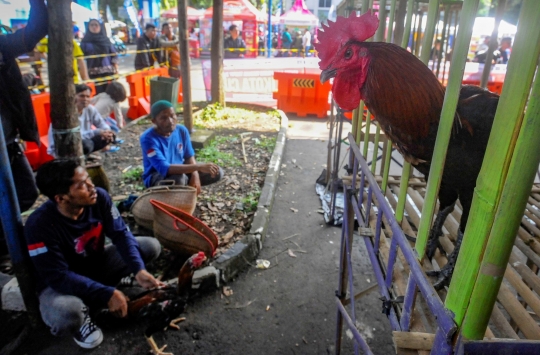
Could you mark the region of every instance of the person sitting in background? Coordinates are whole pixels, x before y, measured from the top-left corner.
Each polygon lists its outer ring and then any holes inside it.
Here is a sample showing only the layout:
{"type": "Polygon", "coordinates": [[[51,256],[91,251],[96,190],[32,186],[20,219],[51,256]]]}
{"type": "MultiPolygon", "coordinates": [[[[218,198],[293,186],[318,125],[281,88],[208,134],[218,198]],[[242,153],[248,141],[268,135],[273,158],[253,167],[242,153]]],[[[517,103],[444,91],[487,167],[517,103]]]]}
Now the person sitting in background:
{"type": "Polygon", "coordinates": [[[170,101],[160,100],[153,104],[151,110],[152,122],[155,126],[146,130],[140,137],[140,142],[143,153],[143,164],[144,168],[143,179],[146,187],[156,186],[163,180],[172,180],[178,185],[188,185],[196,188],[199,195],[202,186],[208,185],[219,181],[223,175],[222,169],[214,163],[197,163],[195,158],[188,130],[185,126],[177,124],[175,111],[170,101]]]}
{"type": "Polygon", "coordinates": [[[126,91],[123,85],[113,80],[108,86],[105,93],[101,93],[93,97],[90,102],[97,110],[101,116],[111,128],[113,131],[117,132],[124,127],[125,123],[120,103],[126,99],[126,91]],[[111,113],[114,113],[114,120],[111,116],[111,113]]]}
{"type": "MultiPolygon", "coordinates": [[[[101,116],[95,107],[90,104],[91,88],[84,84],[80,84],[76,86],[76,97],[75,101],[80,125],[80,129],[82,140],[83,153],[87,155],[98,150],[108,148],[108,152],[115,152],[119,150],[118,146],[107,147],[115,141],[115,136],[110,127],[101,116]]],[[[52,123],[49,128],[48,136],[49,146],[46,153],[56,158],[52,123]]]]}
{"type": "Polygon", "coordinates": [[[495,58],[498,64],[507,64],[510,56],[510,54],[512,43],[512,38],[510,37],[505,37],[501,39],[500,47],[497,50],[495,58]]]}
{"type": "Polygon", "coordinates": [[[229,30],[230,36],[224,40],[224,58],[243,58],[245,55],[246,45],[243,39],[239,35],[238,29],[236,25],[230,25],[229,30]]]}
{"type": "MultiPolygon", "coordinates": [[[[74,38],[73,43],[73,70],[74,74],[73,79],[75,84],[79,83],[79,73],[82,81],[90,80],[84,58],[84,54],[78,42],[74,38]]],[[[48,38],[46,37],[41,40],[36,47],[37,50],[41,55],[44,59],[47,59],[48,49],[48,38]]]]}
{"type": "Polygon", "coordinates": [[[162,251],[158,239],[147,237],[133,237],[107,192],[103,189],[95,187],[85,168],[72,160],[54,160],[41,166],[38,170],[36,177],[38,189],[50,199],[40,206],[28,219],[24,227],[24,234],[30,256],[38,276],[36,286],[38,294],[42,319],[54,336],[72,335],[79,346],[88,349],[96,348],[103,340],[103,334],[90,317],[90,309],[94,314],[104,308],[117,317],[125,317],[127,313],[127,297],[116,287],[123,278],[133,274],[138,284],[147,289],[163,286],[161,282],[155,279],[146,269],[146,264],[156,259],[162,251]],[[106,236],[113,243],[105,246],[106,236]]]}
{"type": "MultiPolygon", "coordinates": [[[[118,73],[118,59],[116,49],[107,36],[104,25],[103,25],[96,19],[91,19],[88,24],[88,30],[81,42],[81,48],[83,51],[85,56],[92,56],[99,55],[98,57],[86,58],[89,77],[93,80],[112,76],[118,73]]],[[[96,93],[106,92],[107,80],[100,80],[96,82],[96,93]]]]}

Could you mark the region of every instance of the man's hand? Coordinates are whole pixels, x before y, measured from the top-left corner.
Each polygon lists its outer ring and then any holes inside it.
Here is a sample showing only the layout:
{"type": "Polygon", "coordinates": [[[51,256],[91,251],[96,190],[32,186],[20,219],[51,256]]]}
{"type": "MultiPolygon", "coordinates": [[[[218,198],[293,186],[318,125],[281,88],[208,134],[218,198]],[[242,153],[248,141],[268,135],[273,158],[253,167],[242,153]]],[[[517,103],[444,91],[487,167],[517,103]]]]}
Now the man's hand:
{"type": "Polygon", "coordinates": [[[108,308],[111,313],[116,317],[120,318],[124,318],[127,314],[127,298],[120,290],[115,290],[112,296],[108,302],[108,308]]]}
{"type": "Polygon", "coordinates": [[[219,172],[219,166],[215,164],[211,163],[200,163],[202,164],[198,164],[198,169],[196,169],[200,172],[206,173],[210,173],[212,177],[215,177],[219,172]]]}
{"type": "Polygon", "coordinates": [[[136,281],[144,288],[147,289],[155,288],[166,285],[163,282],[159,281],[153,277],[150,273],[143,269],[142,268],[135,276],[136,281]]]}
{"type": "Polygon", "coordinates": [[[198,196],[201,192],[201,187],[200,178],[198,172],[199,171],[196,171],[192,173],[190,179],[188,183],[189,186],[196,188],[197,192],[197,194],[198,196]]]}

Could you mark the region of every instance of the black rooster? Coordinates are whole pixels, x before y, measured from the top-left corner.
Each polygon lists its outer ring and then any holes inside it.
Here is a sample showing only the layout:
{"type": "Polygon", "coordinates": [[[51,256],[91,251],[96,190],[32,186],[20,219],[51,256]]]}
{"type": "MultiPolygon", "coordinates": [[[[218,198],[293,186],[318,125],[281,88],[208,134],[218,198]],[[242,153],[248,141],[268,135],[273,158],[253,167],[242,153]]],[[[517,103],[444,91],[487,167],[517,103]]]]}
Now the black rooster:
{"type": "Polygon", "coordinates": [[[178,276],[178,283],[176,287],[171,285],[162,288],[146,291],[140,294],[132,300],[128,302],[128,317],[136,318],[148,322],[148,326],[144,333],[145,337],[151,348],[151,352],[155,355],[172,355],[172,353],[164,353],[163,351],[167,345],[159,348],[152,337],[154,333],[165,330],[169,327],[180,329],[176,324],[186,319],[179,316],[184,312],[191,286],[191,282],[194,271],[198,269],[204,264],[207,259],[203,251],[190,257],[184,264],[180,270],[178,276]]]}
{"type": "MultiPolygon", "coordinates": [[[[384,131],[405,159],[428,178],[445,93],[445,89],[426,65],[406,50],[393,44],[377,42],[363,42],[375,33],[380,20],[369,12],[359,17],[353,12],[349,18],[338,17],[335,23],[330,21],[328,26],[323,26],[324,32],[319,34],[319,43],[315,45],[320,57],[321,78],[323,82],[334,77],[332,92],[337,103],[342,109],[353,110],[363,100],[384,131]]],[[[442,270],[432,275],[439,277],[434,286],[437,290],[449,284],[459,251],[469,212],[477,179],[482,163],[498,102],[499,96],[477,86],[464,86],[461,90],[439,192],[440,208],[430,234],[426,254],[431,260],[438,246],[443,224],[449,213],[453,211],[455,203],[459,197],[463,210],[454,251],[448,257],[448,262],[442,270]]]]}

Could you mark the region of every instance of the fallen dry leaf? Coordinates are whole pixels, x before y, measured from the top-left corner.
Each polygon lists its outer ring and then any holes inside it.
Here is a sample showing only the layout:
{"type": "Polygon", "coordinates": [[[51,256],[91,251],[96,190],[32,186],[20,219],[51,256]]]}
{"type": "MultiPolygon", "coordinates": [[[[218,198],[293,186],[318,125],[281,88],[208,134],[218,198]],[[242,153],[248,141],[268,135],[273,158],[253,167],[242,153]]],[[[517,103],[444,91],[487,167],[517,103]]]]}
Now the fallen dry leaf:
{"type": "Polygon", "coordinates": [[[227,233],[221,238],[223,244],[225,244],[229,242],[229,241],[234,235],[235,229],[231,230],[227,233]]]}
{"type": "Polygon", "coordinates": [[[233,291],[231,287],[227,286],[224,286],[223,289],[223,296],[224,294],[227,298],[228,297],[232,295],[233,295],[233,291]]]}
{"type": "Polygon", "coordinates": [[[288,249],[288,255],[295,258],[297,257],[291,249],[288,249]]]}

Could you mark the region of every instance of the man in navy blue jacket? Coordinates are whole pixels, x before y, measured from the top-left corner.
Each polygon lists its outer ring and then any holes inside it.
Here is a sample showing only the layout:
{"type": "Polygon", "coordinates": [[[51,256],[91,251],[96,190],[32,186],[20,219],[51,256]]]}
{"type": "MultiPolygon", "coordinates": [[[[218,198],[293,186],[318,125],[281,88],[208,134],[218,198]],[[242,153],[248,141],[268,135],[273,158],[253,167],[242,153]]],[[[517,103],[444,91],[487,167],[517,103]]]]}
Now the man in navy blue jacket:
{"type": "Polygon", "coordinates": [[[108,308],[113,315],[124,318],[127,314],[127,300],[124,294],[115,287],[123,277],[133,274],[140,286],[149,289],[163,285],[145,270],[145,263],[157,258],[161,250],[160,244],[156,239],[147,237],[134,237],[128,229],[106,191],[94,186],[86,170],[74,161],[56,160],[43,165],[38,171],[36,178],[38,189],[50,199],[31,215],[25,225],[25,235],[30,255],[39,276],[37,288],[39,293],[40,309],[43,320],[50,328],[53,335],[73,334],[77,344],[84,348],[93,348],[99,345],[103,338],[102,332],[90,319],[88,308],[108,308]],[[105,246],[105,236],[111,239],[113,244],[105,246]]]}
{"type": "MultiPolygon", "coordinates": [[[[38,193],[31,168],[26,157],[22,152],[19,146],[18,138],[28,141],[39,143],[39,136],[29,91],[23,81],[20,70],[16,61],[17,57],[33,50],[38,42],[47,35],[48,25],[48,13],[44,0],[30,0],[31,7],[28,24],[25,28],[19,30],[12,34],[0,35],[0,116],[13,176],[19,204],[21,211],[25,211],[30,208],[38,197],[38,193]]],[[[8,252],[2,229],[0,223],[0,257],[8,252]]]]}

